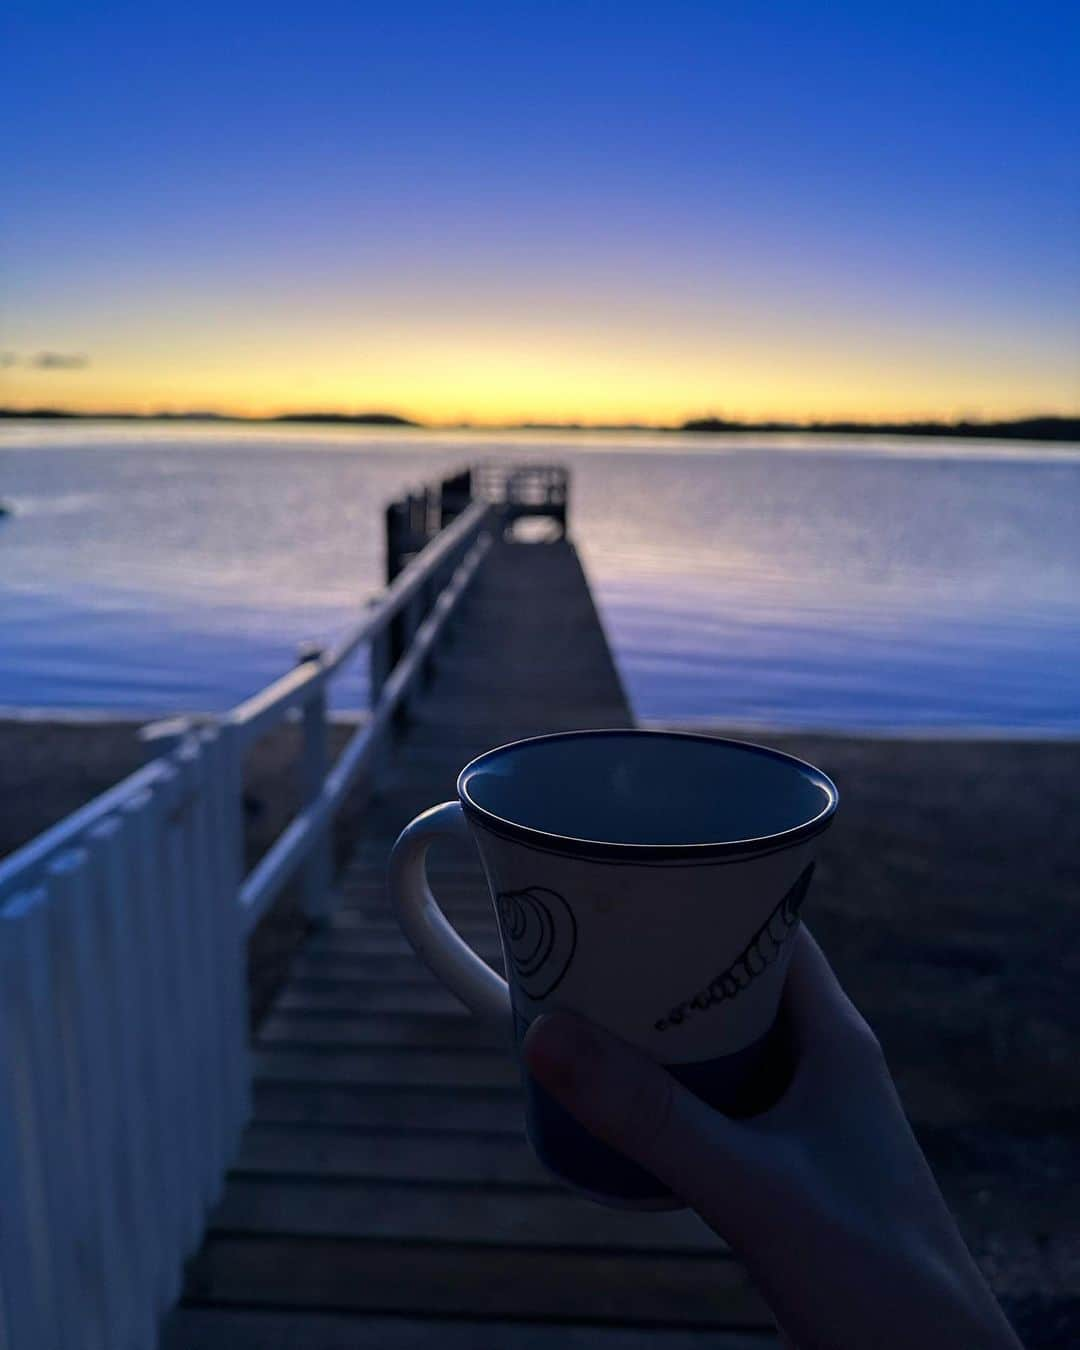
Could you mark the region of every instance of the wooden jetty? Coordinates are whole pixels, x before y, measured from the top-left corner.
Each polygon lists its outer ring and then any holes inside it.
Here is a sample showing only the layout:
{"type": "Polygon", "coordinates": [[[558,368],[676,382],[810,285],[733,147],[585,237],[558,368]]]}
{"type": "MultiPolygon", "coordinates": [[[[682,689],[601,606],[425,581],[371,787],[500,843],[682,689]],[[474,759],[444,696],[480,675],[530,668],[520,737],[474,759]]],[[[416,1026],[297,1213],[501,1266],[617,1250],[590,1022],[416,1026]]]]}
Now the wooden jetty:
{"type": "MultiPolygon", "coordinates": [[[[769,1314],[740,1266],[693,1214],[630,1214],[596,1206],[563,1190],[538,1167],[524,1140],[516,1071],[506,1043],[471,1017],[416,959],[397,928],[384,891],[385,860],[398,831],[421,809],[452,797],[459,767],[485,748],[517,737],[573,728],[634,724],[577,552],[566,537],[566,476],[548,467],[453,480],[454,502],[411,502],[391,524],[390,598],[364,631],[372,651],[373,720],[331,769],[325,761],[325,683],[341,654],[315,654],[284,683],[235,712],[230,736],[251,735],[299,707],[308,733],[303,771],[308,803],[291,838],[238,885],[245,933],[293,873],[302,881],[312,928],[250,1050],[250,1094],[240,1093],[231,1147],[214,1155],[227,1174],[194,1238],[190,1218],[176,1252],[190,1253],[182,1284],[158,1281],[177,1300],[164,1322],[162,1350],[412,1350],[419,1348],[526,1350],[586,1346],[607,1350],[748,1350],[777,1343],[769,1314]],[[364,827],[339,885],[330,885],[327,813],[359,779],[368,785],[364,827]],[[514,518],[547,515],[555,537],[528,543],[509,536],[514,518]]],[[[456,926],[494,966],[500,963],[494,920],[476,857],[449,852],[434,859],[433,887],[456,926]]],[[[155,763],[184,753],[185,729],[173,726],[160,738],[155,763]]]]}

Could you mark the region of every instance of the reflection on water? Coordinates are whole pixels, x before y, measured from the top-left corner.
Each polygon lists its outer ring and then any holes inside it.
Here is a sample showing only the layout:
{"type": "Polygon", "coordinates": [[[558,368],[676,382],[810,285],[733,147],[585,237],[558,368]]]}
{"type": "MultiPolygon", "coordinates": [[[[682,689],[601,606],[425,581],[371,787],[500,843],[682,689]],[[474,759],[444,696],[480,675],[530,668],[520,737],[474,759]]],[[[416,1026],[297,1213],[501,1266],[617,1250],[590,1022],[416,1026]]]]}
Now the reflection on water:
{"type": "MultiPolygon", "coordinates": [[[[782,437],[700,438],[441,435],[344,430],[24,424],[0,430],[0,496],[13,501],[18,514],[0,525],[0,704],[138,709],[223,708],[291,665],[298,641],[340,634],[381,582],[381,505],[403,487],[467,459],[492,454],[563,460],[573,467],[571,519],[635,708],[643,718],[705,718],[742,726],[1019,728],[1080,731],[1076,670],[1080,649],[1080,449],[782,437]]],[[[348,705],[363,699],[363,672],[357,672],[338,698],[348,705]]]]}

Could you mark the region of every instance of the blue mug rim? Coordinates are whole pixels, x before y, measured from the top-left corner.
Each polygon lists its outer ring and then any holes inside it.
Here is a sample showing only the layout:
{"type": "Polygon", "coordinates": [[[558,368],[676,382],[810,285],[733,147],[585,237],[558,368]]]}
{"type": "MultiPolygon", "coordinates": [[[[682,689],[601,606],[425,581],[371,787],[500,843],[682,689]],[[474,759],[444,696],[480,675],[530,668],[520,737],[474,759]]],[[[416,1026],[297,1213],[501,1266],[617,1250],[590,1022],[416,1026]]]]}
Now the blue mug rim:
{"type": "Polygon", "coordinates": [[[699,733],[633,728],[605,728],[554,733],[520,739],[497,746],[473,758],[459,772],[456,788],[465,815],[499,836],[549,853],[629,864],[669,863],[712,864],[723,861],[735,861],[793,848],[821,834],[828,828],[839,803],[839,792],[832,780],[816,766],[785,752],[736,738],[712,736],[699,733]],[[478,804],[468,793],[468,777],[481,765],[536,743],[612,737],[650,737],[697,742],[736,749],[769,758],[796,770],[826,792],[826,804],[817,815],[790,828],[770,834],[742,839],[670,844],[642,844],[587,839],[554,833],[504,818],[478,804]]]}

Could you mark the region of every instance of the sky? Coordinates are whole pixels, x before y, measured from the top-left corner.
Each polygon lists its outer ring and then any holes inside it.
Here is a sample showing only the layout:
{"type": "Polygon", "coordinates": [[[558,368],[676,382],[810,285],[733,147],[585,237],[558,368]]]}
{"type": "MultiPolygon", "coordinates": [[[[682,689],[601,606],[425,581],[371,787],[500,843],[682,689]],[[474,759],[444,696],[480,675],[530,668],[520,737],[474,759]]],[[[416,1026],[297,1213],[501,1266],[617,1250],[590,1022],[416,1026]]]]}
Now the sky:
{"type": "Polygon", "coordinates": [[[1080,8],[1073,3],[659,3],[332,3],[102,3],[8,0],[0,30],[0,405],[96,411],[392,411],[430,421],[676,421],[695,416],[818,418],[999,417],[1080,409],[1080,8]]]}

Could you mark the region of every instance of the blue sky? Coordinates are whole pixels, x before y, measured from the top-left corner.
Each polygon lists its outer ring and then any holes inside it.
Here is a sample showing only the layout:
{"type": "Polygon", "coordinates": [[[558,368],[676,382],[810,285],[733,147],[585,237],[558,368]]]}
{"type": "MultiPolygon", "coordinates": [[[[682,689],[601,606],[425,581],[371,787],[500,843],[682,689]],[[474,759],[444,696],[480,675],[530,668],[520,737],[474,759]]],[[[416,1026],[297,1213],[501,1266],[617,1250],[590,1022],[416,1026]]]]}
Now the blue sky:
{"type": "Polygon", "coordinates": [[[668,417],[720,410],[742,415],[944,415],[1080,409],[1080,42],[1076,5],[381,4],[89,6],[40,2],[9,7],[4,42],[0,165],[12,192],[0,226],[0,400],[20,404],[273,410],[288,406],[395,407],[424,416],[668,417]],[[42,369],[32,361],[41,350],[86,355],[83,367],[42,369]]]}

